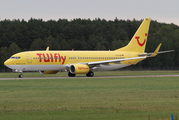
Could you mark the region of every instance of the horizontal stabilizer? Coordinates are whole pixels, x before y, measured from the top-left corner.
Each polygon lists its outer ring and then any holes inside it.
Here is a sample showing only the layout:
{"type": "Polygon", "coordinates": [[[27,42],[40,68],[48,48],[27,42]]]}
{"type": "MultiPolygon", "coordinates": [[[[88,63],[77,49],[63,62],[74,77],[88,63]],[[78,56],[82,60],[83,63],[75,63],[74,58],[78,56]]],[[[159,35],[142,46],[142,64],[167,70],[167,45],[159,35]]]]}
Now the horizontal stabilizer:
{"type": "Polygon", "coordinates": [[[154,57],[158,54],[163,53],[174,52],[175,50],[161,51],[159,53],[160,46],[161,48],[161,42],[154,52],[151,53],[139,54],[139,56],[145,56],[150,57],[154,57]]]}

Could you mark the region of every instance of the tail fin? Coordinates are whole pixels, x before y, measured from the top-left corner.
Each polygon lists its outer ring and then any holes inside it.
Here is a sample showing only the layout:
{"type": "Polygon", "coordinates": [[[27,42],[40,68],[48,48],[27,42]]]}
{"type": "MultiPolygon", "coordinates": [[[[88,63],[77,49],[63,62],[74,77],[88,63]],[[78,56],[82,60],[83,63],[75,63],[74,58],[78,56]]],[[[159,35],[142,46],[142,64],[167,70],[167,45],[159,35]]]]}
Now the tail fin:
{"type": "Polygon", "coordinates": [[[148,33],[149,28],[150,24],[150,20],[151,20],[150,18],[146,18],[142,23],[133,37],[127,46],[124,47],[116,50],[114,51],[126,51],[137,52],[144,53],[146,45],[148,33]]]}

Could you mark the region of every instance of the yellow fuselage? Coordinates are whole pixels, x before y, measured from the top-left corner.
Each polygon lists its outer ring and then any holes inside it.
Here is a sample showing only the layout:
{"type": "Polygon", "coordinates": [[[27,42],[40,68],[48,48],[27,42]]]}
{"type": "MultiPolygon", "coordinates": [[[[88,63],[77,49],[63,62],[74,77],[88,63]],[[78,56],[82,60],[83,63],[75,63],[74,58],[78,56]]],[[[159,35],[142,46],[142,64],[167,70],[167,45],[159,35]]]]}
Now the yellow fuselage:
{"type": "MultiPolygon", "coordinates": [[[[5,62],[5,65],[13,69],[16,69],[26,71],[31,71],[50,70],[64,70],[67,65],[78,63],[86,63],[100,61],[113,60],[118,59],[122,59],[134,57],[138,57],[138,55],[139,53],[134,52],[130,52],[108,51],[30,51],[28,52],[24,52],[18,53],[14,55],[9,59],[5,62]]],[[[129,66],[129,65],[138,63],[140,61],[144,59],[136,59],[134,60],[129,60],[123,61],[119,63],[112,63],[108,65],[104,65],[100,67],[97,69],[95,70],[110,70],[117,69],[123,67],[129,66]],[[108,66],[111,65],[111,67],[108,66]],[[108,67],[108,69],[105,68],[108,67]]]]}

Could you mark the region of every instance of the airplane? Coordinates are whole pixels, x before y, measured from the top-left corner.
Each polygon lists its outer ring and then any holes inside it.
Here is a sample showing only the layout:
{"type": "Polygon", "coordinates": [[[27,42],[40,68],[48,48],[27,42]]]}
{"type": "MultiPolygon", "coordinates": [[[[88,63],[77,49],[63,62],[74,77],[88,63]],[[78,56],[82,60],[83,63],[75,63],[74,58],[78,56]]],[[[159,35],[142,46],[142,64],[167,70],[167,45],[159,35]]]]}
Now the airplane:
{"type": "Polygon", "coordinates": [[[148,33],[149,28],[151,19],[149,18],[145,18],[136,32],[133,37],[130,41],[126,46],[116,50],[112,51],[73,51],[75,50],[69,51],[53,51],[49,50],[49,47],[47,47],[46,51],[31,51],[21,52],[13,55],[8,59],[4,62],[4,65],[16,71],[16,72],[20,72],[19,78],[23,78],[22,72],[25,71],[38,71],[42,74],[55,74],[60,71],[68,71],[68,76],[71,77],[75,77],[77,73],[78,74],[86,74],[87,77],[93,77],[94,75],[94,71],[101,70],[99,71],[109,70],[113,70],[126,67],[132,65],[134,65],[143,60],[149,57],[154,57],[159,53],[163,53],[172,52],[175,50],[163,51],[159,52],[160,46],[161,48],[161,42],[154,52],[150,53],[146,53],[145,50],[146,45],[147,41],[148,33]]]}

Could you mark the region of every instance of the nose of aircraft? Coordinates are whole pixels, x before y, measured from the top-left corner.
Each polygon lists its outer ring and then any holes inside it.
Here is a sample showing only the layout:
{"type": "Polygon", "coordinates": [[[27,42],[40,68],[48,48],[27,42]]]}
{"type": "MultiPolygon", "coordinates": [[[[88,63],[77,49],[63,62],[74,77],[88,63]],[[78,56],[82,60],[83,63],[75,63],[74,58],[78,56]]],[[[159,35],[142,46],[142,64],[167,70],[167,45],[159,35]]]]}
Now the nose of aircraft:
{"type": "Polygon", "coordinates": [[[10,59],[9,59],[5,61],[4,64],[5,66],[11,69],[14,69],[13,66],[14,65],[12,60],[10,59]]]}
{"type": "Polygon", "coordinates": [[[10,65],[10,60],[9,59],[5,61],[4,64],[5,66],[10,65]]]}
{"type": "Polygon", "coordinates": [[[8,60],[7,59],[4,63],[5,67],[8,63],[8,60]]]}

